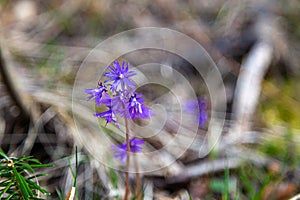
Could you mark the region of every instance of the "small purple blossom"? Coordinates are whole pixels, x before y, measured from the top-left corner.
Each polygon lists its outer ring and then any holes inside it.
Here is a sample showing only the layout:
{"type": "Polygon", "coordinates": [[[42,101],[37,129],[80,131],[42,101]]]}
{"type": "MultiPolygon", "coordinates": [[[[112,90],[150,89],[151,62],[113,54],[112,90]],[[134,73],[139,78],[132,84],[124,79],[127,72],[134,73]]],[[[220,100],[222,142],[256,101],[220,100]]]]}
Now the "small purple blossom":
{"type": "MultiPolygon", "coordinates": [[[[124,163],[126,161],[127,155],[127,145],[125,141],[124,143],[123,143],[119,145],[113,145],[112,148],[113,148],[115,152],[114,153],[114,157],[120,159],[120,161],[124,163]]],[[[134,137],[130,139],[130,152],[132,153],[141,152],[142,148],[143,143],[144,145],[144,140],[139,140],[134,137]]]]}
{"type": "Polygon", "coordinates": [[[105,93],[106,89],[102,84],[98,84],[100,85],[96,88],[89,89],[85,89],[85,93],[91,95],[87,97],[88,100],[92,99],[93,97],[97,106],[99,106],[100,105],[103,94],[104,91],[105,93]]]}
{"type": "Polygon", "coordinates": [[[119,128],[119,124],[118,123],[115,115],[112,111],[112,109],[108,109],[110,110],[100,113],[95,113],[94,116],[96,117],[105,118],[106,120],[106,124],[109,123],[114,122],[117,127],[119,128]]]}
{"type": "Polygon", "coordinates": [[[151,110],[143,104],[144,102],[144,98],[143,100],[142,95],[134,93],[130,98],[128,104],[128,117],[132,119],[136,119],[137,117],[142,119],[145,118],[150,118],[151,112],[151,110]]]}
{"type": "Polygon", "coordinates": [[[112,99],[109,95],[105,93],[103,96],[102,100],[101,101],[102,104],[110,108],[111,108],[113,104],[112,103],[112,99]]]}
{"type": "Polygon", "coordinates": [[[128,71],[129,65],[129,63],[126,64],[126,66],[125,66],[125,62],[124,60],[121,67],[120,64],[118,61],[114,61],[113,66],[108,66],[108,68],[110,71],[105,73],[104,76],[105,76],[109,79],[105,81],[105,83],[110,82],[112,82],[111,89],[113,92],[117,90],[118,86],[121,85],[121,90],[123,90],[127,87],[124,86],[128,86],[130,88],[134,87],[134,83],[128,78],[137,74],[133,71],[128,71]]]}
{"type": "Polygon", "coordinates": [[[190,113],[192,113],[199,109],[199,115],[198,122],[200,126],[204,126],[207,121],[208,117],[207,106],[207,102],[202,98],[201,98],[197,101],[188,101],[185,105],[185,110],[190,113]]]}
{"type": "Polygon", "coordinates": [[[143,148],[142,145],[144,144],[144,140],[139,140],[134,137],[130,139],[130,150],[132,153],[141,152],[142,148],[143,148]]]}
{"type": "Polygon", "coordinates": [[[204,126],[208,118],[207,105],[206,101],[203,99],[199,99],[198,103],[199,107],[199,124],[200,126],[204,126]]]}
{"type": "Polygon", "coordinates": [[[126,117],[128,114],[128,100],[130,96],[130,92],[129,90],[125,90],[123,91],[117,92],[117,94],[112,98],[111,102],[113,111],[117,114],[118,114],[122,117],[126,117]]]}

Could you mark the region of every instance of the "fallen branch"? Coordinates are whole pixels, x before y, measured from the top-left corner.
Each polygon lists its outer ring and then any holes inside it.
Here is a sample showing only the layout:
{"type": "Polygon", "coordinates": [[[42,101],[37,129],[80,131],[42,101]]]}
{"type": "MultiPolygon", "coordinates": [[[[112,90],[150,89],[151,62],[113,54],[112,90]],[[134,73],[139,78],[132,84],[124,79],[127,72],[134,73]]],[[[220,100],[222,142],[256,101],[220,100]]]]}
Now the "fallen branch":
{"type": "Polygon", "coordinates": [[[192,178],[198,177],[203,175],[215,172],[223,171],[225,168],[234,169],[232,168],[236,168],[241,165],[242,160],[238,158],[223,158],[225,159],[221,159],[208,162],[207,161],[203,162],[203,161],[197,163],[190,166],[186,166],[179,174],[175,176],[167,177],[166,182],[166,184],[172,184],[180,182],[188,181],[192,178]]]}

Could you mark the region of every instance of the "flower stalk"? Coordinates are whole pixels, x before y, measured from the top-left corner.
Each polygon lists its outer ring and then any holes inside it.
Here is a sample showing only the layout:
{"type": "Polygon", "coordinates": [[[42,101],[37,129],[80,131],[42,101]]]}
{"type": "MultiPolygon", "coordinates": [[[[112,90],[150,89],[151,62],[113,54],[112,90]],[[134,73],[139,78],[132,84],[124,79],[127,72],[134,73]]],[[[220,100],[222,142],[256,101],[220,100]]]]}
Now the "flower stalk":
{"type": "Polygon", "coordinates": [[[139,169],[137,160],[135,157],[134,161],[135,171],[135,191],[136,199],[138,200],[142,200],[142,191],[141,178],[139,173],[139,169]]]}
{"type": "Polygon", "coordinates": [[[125,118],[126,137],[126,155],[127,153],[126,161],[126,172],[125,170],[126,175],[125,180],[125,195],[124,199],[127,200],[128,200],[130,191],[129,180],[129,175],[130,159],[130,150],[131,152],[130,145],[130,140],[129,131],[128,120],[125,118]]]}

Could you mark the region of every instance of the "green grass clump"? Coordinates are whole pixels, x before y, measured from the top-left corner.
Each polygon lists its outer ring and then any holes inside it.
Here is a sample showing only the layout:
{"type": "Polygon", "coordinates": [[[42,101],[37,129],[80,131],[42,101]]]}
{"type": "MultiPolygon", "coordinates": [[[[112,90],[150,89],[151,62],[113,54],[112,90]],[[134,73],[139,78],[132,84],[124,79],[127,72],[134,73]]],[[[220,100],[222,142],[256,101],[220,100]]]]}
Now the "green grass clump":
{"type": "Polygon", "coordinates": [[[49,195],[49,192],[42,188],[37,182],[37,178],[43,176],[47,176],[47,174],[35,174],[35,169],[43,168],[53,166],[50,164],[43,164],[39,161],[31,156],[16,158],[9,157],[4,153],[0,150],[0,157],[3,157],[0,161],[0,199],[13,200],[26,200],[30,199],[35,200],[40,199],[39,192],[44,194],[49,195]]]}

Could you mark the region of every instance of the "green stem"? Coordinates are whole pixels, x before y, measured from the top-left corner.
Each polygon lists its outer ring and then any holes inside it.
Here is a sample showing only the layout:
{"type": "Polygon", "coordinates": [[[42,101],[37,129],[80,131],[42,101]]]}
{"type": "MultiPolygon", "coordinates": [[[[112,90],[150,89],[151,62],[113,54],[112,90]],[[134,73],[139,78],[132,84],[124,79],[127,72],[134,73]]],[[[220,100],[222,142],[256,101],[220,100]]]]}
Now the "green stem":
{"type": "Polygon", "coordinates": [[[139,174],[139,169],[137,159],[138,158],[134,157],[135,174],[135,178],[136,190],[136,199],[138,200],[142,200],[142,189],[141,178],[139,174]]]}
{"type": "Polygon", "coordinates": [[[125,195],[124,200],[128,200],[130,191],[129,180],[129,174],[130,158],[130,143],[129,128],[128,121],[125,117],[126,136],[126,141],[127,147],[126,145],[127,149],[126,147],[127,152],[126,163],[126,169],[125,174],[126,172],[125,184],[126,186],[125,191],[125,195]]]}

